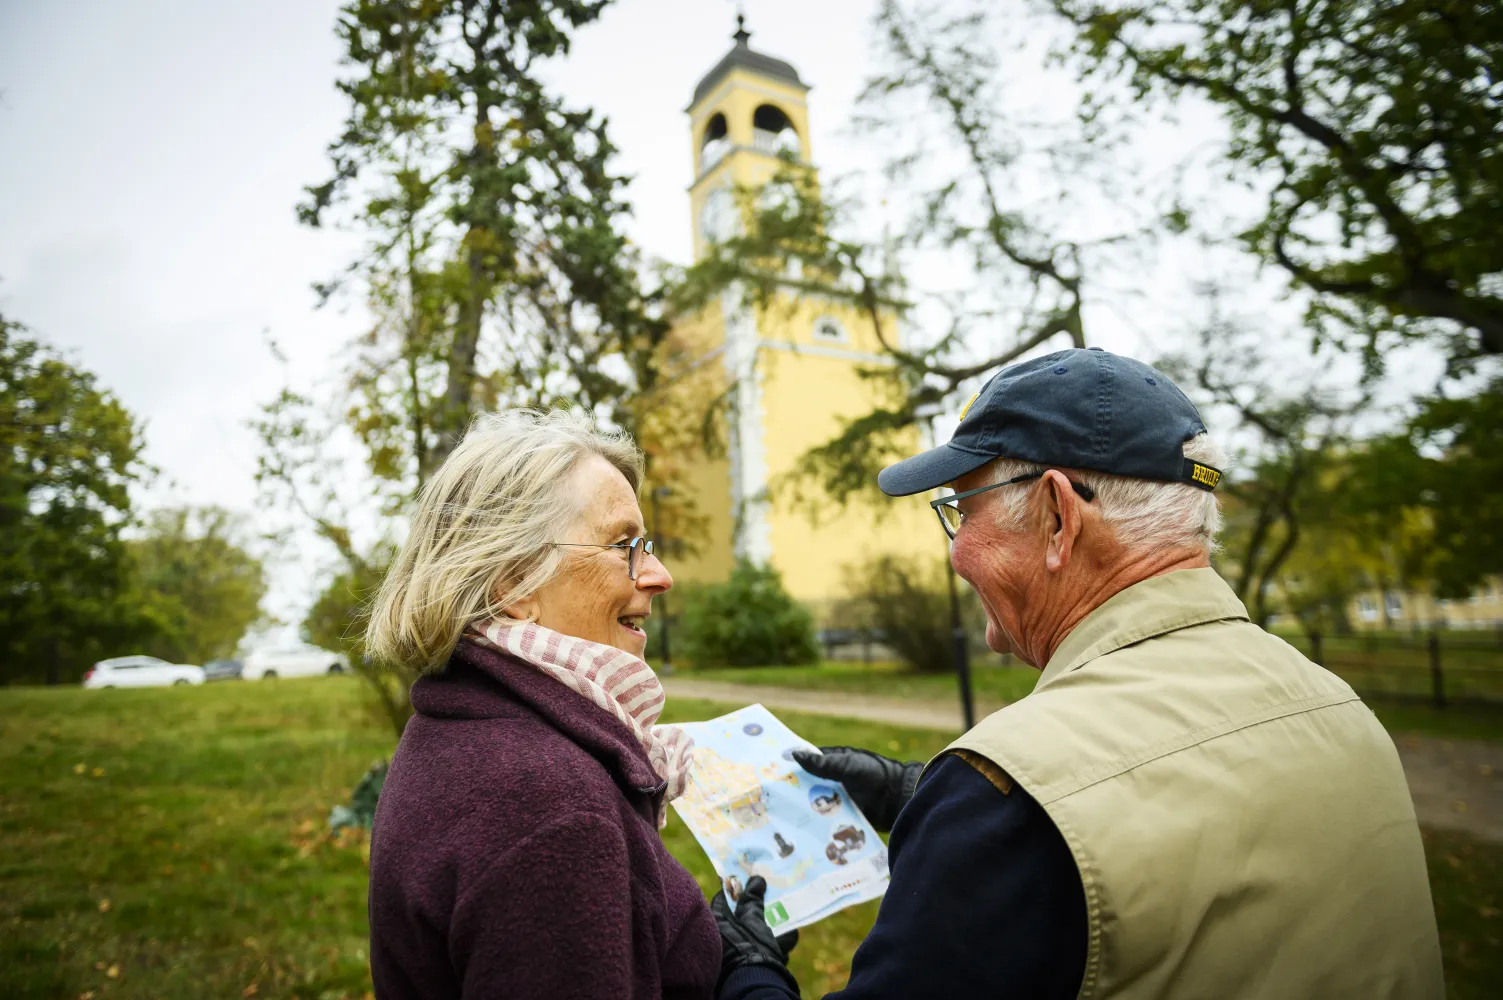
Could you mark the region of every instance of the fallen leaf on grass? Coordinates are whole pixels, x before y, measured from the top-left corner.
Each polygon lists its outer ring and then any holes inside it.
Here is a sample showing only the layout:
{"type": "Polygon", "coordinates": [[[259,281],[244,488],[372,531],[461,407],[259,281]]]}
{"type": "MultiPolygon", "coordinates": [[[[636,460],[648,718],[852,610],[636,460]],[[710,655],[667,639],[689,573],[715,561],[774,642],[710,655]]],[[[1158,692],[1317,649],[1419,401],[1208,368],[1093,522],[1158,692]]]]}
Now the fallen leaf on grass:
{"type": "Polygon", "coordinates": [[[111,903],[109,899],[100,899],[98,906],[98,911],[101,913],[106,913],[110,911],[111,907],[111,903]]]}
{"type": "Polygon", "coordinates": [[[91,773],[94,778],[99,778],[105,776],[104,768],[94,767],[91,773]]]}
{"type": "Polygon", "coordinates": [[[79,994],[78,1000],[94,1000],[96,993],[92,989],[79,994]]]}
{"type": "Polygon", "coordinates": [[[87,769],[86,763],[79,762],[73,767],[73,772],[78,775],[84,774],[87,769]]]}
{"type": "Polygon", "coordinates": [[[242,992],[242,997],[251,997],[256,995],[258,991],[258,985],[254,983],[245,988],[242,992]]]}
{"type": "Polygon", "coordinates": [[[112,979],[120,977],[120,969],[118,964],[112,964],[104,971],[107,977],[112,979]]]}

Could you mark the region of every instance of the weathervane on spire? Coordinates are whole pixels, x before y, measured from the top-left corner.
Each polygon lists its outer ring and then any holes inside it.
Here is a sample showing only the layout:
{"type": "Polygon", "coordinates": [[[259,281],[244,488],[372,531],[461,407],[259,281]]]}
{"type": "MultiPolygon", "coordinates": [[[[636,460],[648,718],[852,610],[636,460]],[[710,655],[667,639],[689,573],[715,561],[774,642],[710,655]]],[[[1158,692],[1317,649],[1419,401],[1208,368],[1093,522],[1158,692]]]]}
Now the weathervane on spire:
{"type": "Polygon", "coordinates": [[[736,5],[737,11],[737,31],[733,34],[733,38],[739,46],[747,46],[750,38],[750,34],[745,28],[744,4],[738,0],[736,5]]]}

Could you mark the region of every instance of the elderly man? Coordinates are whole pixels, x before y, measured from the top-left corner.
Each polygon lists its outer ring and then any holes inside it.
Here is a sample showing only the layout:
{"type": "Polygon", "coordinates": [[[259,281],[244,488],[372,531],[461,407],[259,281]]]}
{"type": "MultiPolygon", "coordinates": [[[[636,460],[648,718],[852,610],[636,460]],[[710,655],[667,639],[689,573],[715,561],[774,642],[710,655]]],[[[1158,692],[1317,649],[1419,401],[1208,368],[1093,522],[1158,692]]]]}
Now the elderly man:
{"type": "MultiPolygon", "coordinates": [[[[925,767],[847,748],[829,748],[802,761],[816,775],[839,779],[876,824],[891,823],[891,882],[874,929],[855,954],[844,1000],[888,998],[1437,998],[1443,995],[1440,953],[1418,827],[1394,745],[1349,686],[1251,623],[1242,604],[1208,564],[1219,516],[1213,492],[1222,472],[1195,406],[1160,372],[1130,359],[1091,349],[1064,351],[1004,369],[973,399],[949,443],[885,469],[878,482],[888,495],[907,497],[950,483],[955,493],[933,502],[952,544],[952,564],[977,590],[987,614],[987,642],[1043,669],[1033,694],[985,719],[925,767]]],[[[761,918],[761,885],[751,885],[733,912],[721,896],[713,904],[724,940],[721,1000],[769,1000],[797,995],[784,954],[761,918]]]]}

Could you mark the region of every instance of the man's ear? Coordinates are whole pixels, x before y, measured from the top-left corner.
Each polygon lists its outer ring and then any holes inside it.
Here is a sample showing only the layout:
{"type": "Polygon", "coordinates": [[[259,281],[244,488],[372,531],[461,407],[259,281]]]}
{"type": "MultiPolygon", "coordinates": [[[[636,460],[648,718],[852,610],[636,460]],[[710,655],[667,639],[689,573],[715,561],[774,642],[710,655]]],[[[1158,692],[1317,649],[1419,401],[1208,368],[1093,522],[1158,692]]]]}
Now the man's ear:
{"type": "Polygon", "coordinates": [[[1042,478],[1046,518],[1051,530],[1046,542],[1046,568],[1051,572],[1062,572],[1068,565],[1072,555],[1074,544],[1082,529],[1081,501],[1065,475],[1057,470],[1052,469],[1045,472],[1042,478]]]}

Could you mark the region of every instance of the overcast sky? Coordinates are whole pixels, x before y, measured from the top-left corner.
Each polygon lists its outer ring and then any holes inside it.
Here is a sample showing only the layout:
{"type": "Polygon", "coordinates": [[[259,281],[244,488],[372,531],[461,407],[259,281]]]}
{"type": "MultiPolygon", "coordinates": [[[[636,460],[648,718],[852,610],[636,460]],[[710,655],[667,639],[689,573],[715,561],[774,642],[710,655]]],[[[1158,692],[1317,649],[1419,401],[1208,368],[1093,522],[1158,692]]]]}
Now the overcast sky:
{"type": "MultiPolygon", "coordinates": [[[[351,235],[298,226],[293,212],[305,185],[327,179],[326,146],[338,133],[346,107],[337,90],[336,0],[267,0],[251,5],[179,0],[29,3],[0,0],[0,311],[68,352],[146,422],[147,458],[164,474],[146,502],[213,503],[248,512],[253,508],[256,442],[246,423],[290,378],[304,387],[337,371],[336,352],[364,325],[358,308],[316,310],[310,284],[339,272],[357,246],[351,235]],[[268,335],[289,355],[290,372],[273,360],[268,335]]],[[[685,263],[690,253],[690,144],[685,109],[697,81],[730,47],[736,6],[728,0],[621,0],[576,37],[572,56],[544,74],[573,102],[608,114],[636,212],[629,233],[650,255],[685,263]]],[[[753,47],[791,61],[809,84],[815,160],[827,178],[871,164],[874,151],[848,130],[855,95],[871,69],[873,0],[749,0],[747,12],[753,47]]],[[[1130,352],[1172,325],[1172,306],[1090,318],[1094,342],[1130,352]]],[[[287,580],[300,574],[284,566],[274,608],[291,614],[287,580]]],[[[1202,139],[1205,119],[1191,118],[1192,141],[1202,139]]]]}

